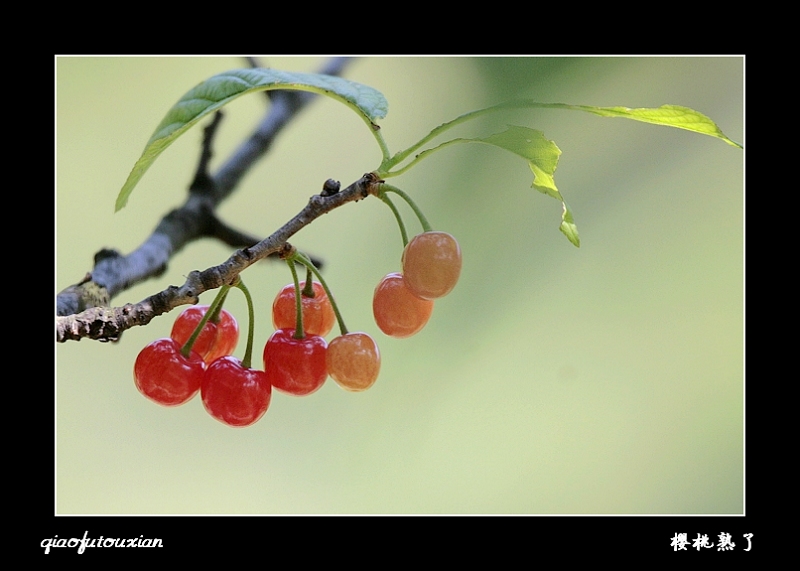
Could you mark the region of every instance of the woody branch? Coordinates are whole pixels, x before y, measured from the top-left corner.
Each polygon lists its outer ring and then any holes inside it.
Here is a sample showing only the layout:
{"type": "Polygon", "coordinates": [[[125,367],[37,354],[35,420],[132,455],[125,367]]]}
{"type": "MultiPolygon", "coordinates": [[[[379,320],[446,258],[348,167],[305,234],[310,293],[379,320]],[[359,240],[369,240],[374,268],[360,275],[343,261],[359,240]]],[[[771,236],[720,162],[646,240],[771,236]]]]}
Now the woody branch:
{"type": "Polygon", "coordinates": [[[280,229],[267,238],[252,246],[238,250],[224,263],[204,270],[191,272],[182,286],[172,286],[135,304],[127,304],[119,308],[94,307],[75,315],[57,317],[57,341],[80,340],[85,337],[97,340],[108,341],[117,339],[121,332],[134,326],[145,325],[155,317],[184,304],[197,303],[201,293],[233,282],[242,271],[257,261],[290,247],[286,240],[319,217],[347,203],[360,200],[376,192],[377,177],[371,173],[367,173],[342,191],[333,193],[325,192],[311,197],[307,205],[280,229]]]}
{"type": "MultiPolygon", "coordinates": [[[[138,323],[110,318],[117,310],[109,307],[111,298],[139,282],[163,274],[171,257],[187,244],[202,237],[208,236],[216,238],[233,247],[248,247],[258,243],[260,239],[230,227],[216,217],[215,208],[233,192],[241,179],[256,162],[266,154],[277,135],[315,95],[297,91],[269,91],[270,108],[256,128],[214,175],[208,174],[208,164],[211,157],[211,144],[221,117],[219,113],[205,129],[202,150],[195,178],[190,186],[186,202],[163,217],[153,232],[141,245],[128,255],[123,255],[115,250],[103,249],[95,254],[94,267],[80,282],[66,288],[57,295],[57,338],[58,342],[85,337],[104,340],[116,339],[121,331],[135,324],[145,325],[154,315],[147,317],[140,315],[138,323]],[[124,327],[109,327],[109,319],[124,327]]],[[[347,62],[348,58],[333,58],[319,72],[333,75],[340,74],[347,62]]],[[[142,303],[126,306],[137,316],[144,310],[142,303]]],[[[251,65],[259,65],[254,60],[250,60],[251,65]]]]}

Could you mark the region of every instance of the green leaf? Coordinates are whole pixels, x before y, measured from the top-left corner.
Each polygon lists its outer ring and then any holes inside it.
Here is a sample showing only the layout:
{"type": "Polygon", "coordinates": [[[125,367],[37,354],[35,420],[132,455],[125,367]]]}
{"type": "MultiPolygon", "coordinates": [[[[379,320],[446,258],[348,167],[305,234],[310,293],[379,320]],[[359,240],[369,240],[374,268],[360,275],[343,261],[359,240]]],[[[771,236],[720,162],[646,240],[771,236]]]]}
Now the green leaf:
{"type": "Polygon", "coordinates": [[[582,105],[572,105],[560,103],[542,103],[529,100],[521,100],[502,103],[461,117],[459,122],[473,118],[481,114],[512,108],[530,108],[576,110],[582,111],[605,117],[621,117],[662,126],[678,128],[718,138],[730,145],[742,149],[742,145],[729,139],[710,118],[699,112],[687,107],[675,105],[663,105],[657,108],[598,107],[582,105]]]}
{"type": "Polygon", "coordinates": [[[562,219],[562,223],[560,226],[560,230],[576,247],[580,247],[580,239],[576,225],[575,225],[571,210],[569,208],[566,202],[562,202],[563,210],[562,219]]]}
{"type": "Polygon", "coordinates": [[[571,211],[555,185],[554,174],[557,166],[561,151],[553,141],[547,139],[541,131],[513,125],[508,127],[505,131],[482,138],[468,139],[474,141],[490,144],[511,152],[527,160],[534,177],[532,187],[562,202],[563,211],[560,229],[575,246],[580,247],[579,235],[571,211]]]}
{"type": "Polygon", "coordinates": [[[556,187],[553,177],[561,152],[554,142],[545,138],[543,132],[525,127],[509,125],[505,131],[482,138],[472,139],[494,145],[516,154],[527,160],[534,175],[533,187],[542,192],[560,200],[563,200],[556,187]]]}
{"type": "Polygon", "coordinates": [[[270,69],[255,68],[227,71],[204,81],[186,93],[167,113],[147,143],[143,152],[130,173],[117,198],[115,212],[124,207],[134,187],[158,156],[181,135],[202,119],[240,96],[253,92],[280,89],[307,91],[328,96],[343,103],[355,111],[371,126],[379,119],[387,116],[388,104],[383,94],[373,88],[338,77],[320,74],[288,72],[270,69]]]}
{"type": "Polygon", "coordinates": [[[409,164],[395,170],[391,170],[427,143],[453,127],[487,114],[509,109],[527,108],[576,110],[606,117],[621,117],[658,125],[684,129],[718,138],[739,149],[743,146],[728,138],[710,118],[690,108],[674,105],[666,105],[656,108],[599,107],[556,103],[544,103],[527,100],[515,100],[470,112],[440,125],[410,147],[384,159],[379,170],[383,177],[397,176],[408,170],[420,161],[437,151],[452,145],[467,142],[480,142],[491,144],[514,153],[526,159],[534,175],[532,187],[561,201],[563,208],[561,231],[576,246],[580,245],[579,235],[570,210],[557,188],[553,177],[561,151],[539,131],[519,126],[509,126],[506,131],[483,138],[456,138],[419,152],[409,164]]]}
{"type": "MultiPolygon", "coordinates": [[[[606,117],[622,117],[658,125],[675,127],[719,138],[729,144],[741,149],[741,145],[728,138],[710,118],[690,108],[674,105],[664,105],[658,108],[645,108],[631,109],[623,107],[601,107],[555,103],[543,103],[530,100],[514,100],[466,113],[435,128],[427,135],[410,147],[385,159],[379,170],[385,175],[398,174],[410,168],[405,166],[395,172],[390,170],[427,143],[451,128],[484,115],[510,109],[551,109],[576,110],[606,117]]],[[[430,152],[422,151],[411,164],[418,162],[419,157],[429,156],[430,152]]],[[[445,142],[434,149],[439,149],[449,145],[445,142]]]]}
{"type": "Polygon", "coordinates": [[[576,105],[562,105],[563,108],[581,110],[601,116],[608,117],[621,117],[663,126],[669,126],[719,138],[729,144],[738,148],[744,148],[740,144],[729,139],[710,118],[690,108],[676,105],[663,105],[657,108],[636,108],[632,109],[624,107],[599,107],[576,105]]]}

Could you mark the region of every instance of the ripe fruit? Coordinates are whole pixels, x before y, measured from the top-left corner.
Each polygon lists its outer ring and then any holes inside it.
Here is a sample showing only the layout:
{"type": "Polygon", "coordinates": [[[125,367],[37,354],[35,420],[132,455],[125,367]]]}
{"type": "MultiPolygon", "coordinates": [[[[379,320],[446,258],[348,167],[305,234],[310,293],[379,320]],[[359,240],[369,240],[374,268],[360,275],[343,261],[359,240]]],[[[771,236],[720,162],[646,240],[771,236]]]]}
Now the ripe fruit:
{"type": "MultiPolygon", "coordinates": [[[[179,345],[183,346],[189,338],[207,310],[209,306],[205,305],[194,305],[183,310],[176,319],[173,325],[170,337],[175,340],[179,345]]],[[[203,329],[193,345],[191,350],[202,356],[206,355],[216,340],[216,325],[209,322],[203,329]]]]}
{"type": "Polygon", "coordinates": [[[240,427],[248,426],[259,420],[268,409],[271,399],[271,386],[264,371],[243,367],[241,360],[232,356],[223,356],[211,363],[206,371],[201,384],[201,395],[204,407],[216,419],[231,426],[240,427]]]}
{"type": "Polygon", "coordinates": [[[459,244],[452,235],[444,232],[430,231],[417,235],[408,243],[403,252],[402,259],[403,274],[405,278],[407,287],[416,295],[424,299],[436,299],[448,294],[455,286],[458,280],[462,265],[462,257],[459,244]]]}
{"type": "Polygon", "coordinates": [[[173,406],[183,404],[192,398],[199,391],[204,373],[204,362],[198,354],[191,350],[188,359],[181,354],[181,344],[170,338],[162,338],[150,343],[139,353],[134,366],[134,380],[139,391],[150,399],[165,406],[173,406]]]}
{"type": "Polygon", "coordinates": [[[204,359],[207,364],[212,363],[222,356],[231,355],[236,348],[239,338],[239,333],[238,324],[234,316],[224,309],[221,309],[219,316],[219,321],[216,325],[217,329],[217,335],[215,343],[204,359]]]}
{"type": "MultiPolygon", "coordinates": [[[[193,345],[191,349],[201,355],[206,363],[211,363],[219,357],[231,354],[235,348],[239,338],[238,324],[235,318],[226,310],[222,309],[219,314],[219,323],[208,321],[193,345]]],[[[209,307],[208,305],[195,305],[186,309],[179,315],[174,324],[170,336],[182,346],[186,343],[205,314],[209,307]]]]}
{"type": "MultiPolygon", "coordinates": [[[[313,281],[312,286],[315,294],[313,298],[301,295],[303,318],[303,329],[305,333],[324,337],[331,331],[335,322],[335,315],[330,301],[321,283],[313,281]]],[[[293,283],[283,287],[276,297],[273,303],[273,322],[275,329],[296,329],[296,314],[295,287],[293,283]]],[[[301,292],[305,285],[306,281],[301,281],[300,286],[301,292]]]]}
{"type": "Polygon", "coordinates": [[[373,311],[375,320],[380,329],[387,335],[397,338],[404,338],[414,335],[422,329],[429,319],[433,309],[433,301],[420,298],[413,294],[406,286],[403,274],[397,273],[390,273],[384,277],[375,289],[373,300],[373,311]]]}
{"type": "Polygon", "coordinates": [[[342,335],[333,339],[328,346],[326,354],[326,362],[328,374],[343,388],[350,391],[364,391],[373,385],[377,379],[380,368],[380,353],[374,340],[366,333],[356,332],[342,335]]]}
{"type": "Polygon", "coordinates": [[[264,366],[267,377],[271,385],[284,392],[297,396],[301,396],[311,394],[320,388],[327,378],[326,355],[327,344],[322,336],[307,334],[301,339],[294,339],[295,329],[277,329],[266,343],[263,354],[264,366]]]}

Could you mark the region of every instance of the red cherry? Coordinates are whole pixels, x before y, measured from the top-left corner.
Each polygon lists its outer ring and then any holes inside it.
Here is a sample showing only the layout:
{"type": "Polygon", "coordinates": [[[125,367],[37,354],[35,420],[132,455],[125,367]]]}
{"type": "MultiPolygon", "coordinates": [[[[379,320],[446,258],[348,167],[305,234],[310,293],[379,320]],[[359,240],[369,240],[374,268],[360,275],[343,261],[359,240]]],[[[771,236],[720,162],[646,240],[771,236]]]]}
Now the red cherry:
{"type": "Polygon", "coordinates": [[[390,273],[384,277],[375,289],[373,300],[373,311],[375,320],[380,329],[387,335],[397,338],[404,338],[414,335],[422,329],[429,319],[433,309],[433,301],[419,298],[406,287],[403,274],[397,273],[390,273]]]}
{"type": "MultiPolygon", "coordinates": [[[[301,294],[301,300],[303,316],[303,329],[306,334],[325,336],[332,330],[336,318],[330,301],[321,283],[313,281],[312,286],[315,296],[311,298],[301,294]]],[[[273,323],[276,329],[296,329],[296,314],[295,287],[293,283],[283,287],[276,297],[273,303],[273,323]]],[[[300,281],[301,293],[305,285],[306,281],[300,281]]]]}
{"type": "Polygon", "coordinates": [[[183,404],[192,398],[199,391],[204,372],[204,362],[198,354],[191,350],[188,359],[181,354],[181,344],[170,338],[163,338],[150,343],[139,353],[134,366],[134,380],[139,391],[150,399],[165,406],[173,406],[183,404]]]}
{"type": "MultiPolygon", "coordinates": [[[[231,354],[235,348],[239,337],[238,325],[235,318],[226,310],[222,309],[219,314],[219,323],[208,321],[193,345],[191,349],[201,355],[206,363],[211,363],[219,357],[231,354]]],[[[205,314],[209,307],[208,305],[195,305],[186,309],[179,315],[174,324],[170,336],[182,346],[186,343],[205,314]]]]}
{"type": "Polygon", "coordinates": [[[216,325],[217,329],[217,335],[215,343],[204,359],[207,364],[212,363],[222,356],[231,355],[236,348],[239,338],[239,330],[237,321],[232,314],[223,308],[219,314],[219,321],[216,325]]]}
{"type": "MultiPolygon", "coordinates": [[[[195,329],[209,307],[208,305],[193,305],[183,310],[176,319],[173,325],[170,337],[182,346],[188,341],[195,329]]],[[[210,350],[215,341],[217,334],[217,325],[208,321],[196,340],[192,347],[193,351],[204,357],[210,350]]]]}
{"type": "Polygon", "coordinates": [[[380,354],[376,343],[368,334],[360,332],[346,334],[333,339],[328,346],[326,354],[327,373],[343,388],[350,391],[362,391],[371,387],[377,379],[380,368],[380,354]]]}
{"type": "Polygon", "coordinates": [[[402,259],[403,274],[408,288],[416,295],[424,299],[436,299],[447,295],[455,286],[458,280],[462,265],[462,258],[460,246],[453,236],[444,232],[430,231],[417,235],[408,243],[403,252],[402,259]]]}
{"type": "Polygon", "coordinates": [[[242,427],[251,425],[258,421],[268,409],[271,398],[271,386],[265,373],[261,370],[243,367],[240,360],[232,356],[223,356],[211,363],[206,371],[201,384],[201,394],[204,407],[217,420],[234,427],[242,427]]]}
{"type": "Polygon", "coordinates": [[[327,378],[326,355],[326,342],[321,336],[308,334],[302,339],[294,339],[295,329],[277,329],[266,343],[263,354],[264,366],[267,377],[272,386],[286,393],[298,396],[308,395],[319,389],[327,378]]]}

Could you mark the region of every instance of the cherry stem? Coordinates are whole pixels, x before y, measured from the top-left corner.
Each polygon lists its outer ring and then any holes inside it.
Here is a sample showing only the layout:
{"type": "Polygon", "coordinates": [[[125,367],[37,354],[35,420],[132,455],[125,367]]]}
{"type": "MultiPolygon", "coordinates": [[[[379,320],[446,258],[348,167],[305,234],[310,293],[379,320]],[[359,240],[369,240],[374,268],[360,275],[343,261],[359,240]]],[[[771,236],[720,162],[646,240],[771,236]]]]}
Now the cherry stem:
{"type": "Polygon", "coordinates": [[[302,296],[310,298],[314,298],[316,294],[315,294],[313,286],[313,277],[311,270],[308,268],[306,268],[306,276],[305,285],[302,292],[302,296]]]}
{"type": "Polygon", "coordinates": [[[349,332],[346,327],[342,316],[332,293],[326,282],[319,271],[315,266],[308,256],[301,252],[296,251],[292,258],[304,265],[309,271],[313,272],[314,276],[318,279],[326,293],[330,301],[338,323],[341,335],[345,335],[349,332]]]}
{"type": "Polygon", "coordinates": [[[380,192],[379,196],[382,201],[387,204],[394,214],[400,230],[404,249],[408,242],[408,239],[406,229],[403,221],[399,211],[392,201],[384,192],[380,192]]]}
{"type": "Polygon", "coordinates": [[[381,194],[384,191],[393,192],[397,194],[407,202],[416,215],[419,220],[424,232],[428,232],[432,231],[432,227],[420,209],[409,195],[400,189],[390,184],[382,183],[381,186],[381,194]]]}
{"type": "Polygon", "coordinates": [[[248,327],[248,336],[245,355],[242,361],[242,367],[247,369],[251,368],[252,350],[254,335],[254,311],[253,302],[249,291],[241,279],[240,277],[235,285],[235,286],[242,291],[246,298],[248,309],[249,326],[248,327]]]}
{"type": "Polygon", "coordinates": [[[226,298],[230,288],[225,288],[224,291],[221,290],[222,299],[216,308],[212,313],[210,306],[209,310],[209,321],[216,324],[219,323],[221,310],[222,310],[224,302],[226,298]]]}
{"type": "Polygon", "coordinates": [[[289,266],[292,275],[295,288],[296,316],[296,326],[294,336],[295,339],[302,339],[305,337],[304,333],[302,309],[301,290],[300,291],[299,281],[294,261],[296,254],[295,254],[285,260],[289,266]]]}
{"type": "Polygon", "coordinates": [[[212,315],[217,314],[217,316],[231,286],[227,285],[223,285],[209,308],[205,313],[193,332],[182,348],[181,353],[185,358],[189,357],[191,349],[204,327],[211,317],[212,315]]]}

